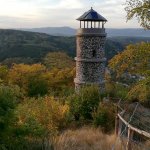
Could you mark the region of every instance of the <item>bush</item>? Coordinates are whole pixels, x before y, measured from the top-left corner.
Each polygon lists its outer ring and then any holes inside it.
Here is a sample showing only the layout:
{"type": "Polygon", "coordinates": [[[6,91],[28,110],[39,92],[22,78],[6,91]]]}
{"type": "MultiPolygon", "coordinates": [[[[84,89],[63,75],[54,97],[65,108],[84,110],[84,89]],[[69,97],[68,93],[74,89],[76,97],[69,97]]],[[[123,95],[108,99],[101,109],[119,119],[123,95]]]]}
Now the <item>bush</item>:
{"type": "Polygon", "coordinates": [[[77,93],[70,97],[69,98],[70,111],[73,116],[74,116],[75,120],[79,120],[80,118],[81,117],[82,117],[87,120],[92,119],[92,112],[97,109],[99,103],[101,99],[101,94],[100,96],[99,88],[94,86],[87,86],[89,87],[85,87],[81,89],[79,93],[77,93]]]}
{"type": "MultiPolygon", "coordinates": [[[[63,105],[56,101],[51,97],[42,97],[44,98],[39,98],[37,99],[33,98],[27,99],[27,98],[18,105],[15,110],[15,112],[16,113],[10,113],[14,115],[9,115],[9,119],[13,117],[14,121],[15,119],[15,125],[11,124],[11,135],[9,132],[9,134],[5,131],[2,138],[2,132],[0,132],[0,149],[22,150],[26,149],[30,150],[35,149],[44,149],[51,149],[52,143],[55,136],[58,132],[66,126],[66,118],[65,120],[68,111],[68,107],[67,105],[63,105]]],[[[8,109],[13,109],[13,112],[14,112],[14,105],[11,104],[8,109]]],[[[1,92],[0,90],[0,94],[1,96],[1,92]]]]}
{"type": "Polygon", "coordinates": [[[106,89],[109,96],[113,98],[122,99],[127,99],[128,91],[129,91],[129,87],[125,87],[124,85],[120,83],[117,83],[111,82],[110,81],[106,83],[106,89]]]}
{"type": "Polygon", "coordinates": [[[68,110],[68,106],[66,105],[62,105],[58,102],[53,99],[55,98],[49,97],[43,97],[45,98],[41,98],[35,99],[35,98],[27,100],[25,100],[25,102],[19,105],[19,106],[17,109],[17,114],[18,122],[17,124],[20,129],[20,132],[24,134],[25,136],[30,137],[30,136],[34,138],[35,137],[42,137],[46,138],[47,136],[56,134],[58,130],[63,128],[66,124],[65,119],[65,115],[67,114],[68,110]]]}
{"type": "Polygon", "coordinates": [[[29,82],[28,85],[28,96],[32,97],[37,96],[43,96],[47,94],[48,94],[48,85],[47,81],[39,76],[34,76],[36,77],[31,77],[28,82],[29,82]]]}
{"type": "Polygon", "coordinates": [[[115,120],[115,110],[116,112],[115,106],[111,103],[100,103],[98,108],[97,111],[96,110],[93,114],[93,118],[94,120],[93,122],[96,127],[100,126],[105,132],[112,131],[113,128],[114,130],[115,120]]]}

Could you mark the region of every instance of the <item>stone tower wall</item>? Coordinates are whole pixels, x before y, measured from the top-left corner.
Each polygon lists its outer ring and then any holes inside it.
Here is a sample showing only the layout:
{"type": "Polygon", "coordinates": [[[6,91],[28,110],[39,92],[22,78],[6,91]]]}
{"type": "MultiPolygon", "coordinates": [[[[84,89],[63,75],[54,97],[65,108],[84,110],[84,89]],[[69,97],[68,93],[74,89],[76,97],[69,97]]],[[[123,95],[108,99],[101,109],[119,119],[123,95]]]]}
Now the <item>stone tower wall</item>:
{"type": "Polygon", "coordinates": [[[77,34],[77,57],[75,58],[76,62],[76,77],[74,81],[75,83],[76,90],[78,90],[84,85],[94,84],[100,86],[101,89],[105,88],[104,87],[104,83],[105,65],[105,61],[106,61],[105,57],[104,46],[106,38],[106,36],[105,29],[94,28],[90,28],[88,29],[78,29],[77,34]]]}

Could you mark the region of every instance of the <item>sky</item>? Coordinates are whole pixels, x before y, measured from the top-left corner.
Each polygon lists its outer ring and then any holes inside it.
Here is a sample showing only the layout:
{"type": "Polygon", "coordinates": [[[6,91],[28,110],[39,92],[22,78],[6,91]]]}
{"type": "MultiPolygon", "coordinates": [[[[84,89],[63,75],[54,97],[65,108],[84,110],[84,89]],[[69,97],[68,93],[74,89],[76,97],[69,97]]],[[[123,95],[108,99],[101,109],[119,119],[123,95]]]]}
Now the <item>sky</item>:
{"type": "Polygon", "coordinates": [[[27,28],[48,27],[57,27],[68,26],[73,28],[77,28],[79,27],[79,23],[76,19],[80,16],[86,11],[88,11],[91,7],[107,19],[108,21],[106,25],[107,28],[139,28],[139,25],[136,19],[131,20],[133,21],[126,22],[126,13],[124,9],[125,5],[124,5],[126,0],[0,0],[0,28],[27,28]]]}

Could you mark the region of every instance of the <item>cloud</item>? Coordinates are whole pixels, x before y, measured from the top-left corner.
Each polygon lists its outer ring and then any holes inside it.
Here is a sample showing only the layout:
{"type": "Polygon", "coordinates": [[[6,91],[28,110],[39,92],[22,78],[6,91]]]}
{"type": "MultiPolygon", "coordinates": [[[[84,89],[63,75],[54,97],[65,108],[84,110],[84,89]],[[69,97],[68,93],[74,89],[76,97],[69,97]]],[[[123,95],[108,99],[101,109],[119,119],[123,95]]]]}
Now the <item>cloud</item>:
{"type": "Polygon", "coordinates": [[[0,27],[7,26],[17,27],[21,24],[25,27],[31,27],[52,26],[69,26],[77,28],[79,23],[75,20],[86,11],[90,9],[91,6],[107,19],[108,19],[107,27],[124,27],[128,26],[133,27],[139,27],[138,23],[134,20],[126,24],[126,13],[124,10],[124,6],[125,0],[94,0],[96,1],[90,0],[0,0],[0,18],[3,18],[3,21],[0,22],[0,27]]]}
{"type": "Polygon", "coordinates": [[[30,18],[15,17],[4,16],[0,16],[0,27],[3,28],[23,28],[24,26],[29,27],[30,27],[33,21],[34,20],[28,19],[30,18]]]}
{"type": "Polygon", "coordinates": [[[82,8],[83,6],[83,2],[82,4],[81,0],[72,0],[74,1],[68,0],[59,0],[61,1],[57,4],[52,6],[49,6],[49,8],[58,9],[63,9],[61,8],[68,9],[73,9],[82,8]]]}

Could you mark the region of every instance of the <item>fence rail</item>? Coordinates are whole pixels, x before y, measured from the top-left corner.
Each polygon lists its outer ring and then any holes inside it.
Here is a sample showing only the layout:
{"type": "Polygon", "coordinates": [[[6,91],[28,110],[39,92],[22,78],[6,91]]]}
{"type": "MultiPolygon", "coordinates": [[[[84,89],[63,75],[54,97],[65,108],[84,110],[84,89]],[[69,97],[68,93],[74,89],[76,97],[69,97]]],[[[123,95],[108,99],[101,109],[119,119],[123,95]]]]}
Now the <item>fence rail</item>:
{"type": "Polygon", "coordinates": [[[133,112],[131,116],[130,117],[129,121],[126,121],[123,117],[123,116],[125,113],[125,111],[121,106],[117,105],[117,112],[116,119],[115,132],[118,137],[120,136],[120,138],[122,133],[126,131],[126,134],[127,138],[125,146],[125,150],[132,150],[133,137],[135,133],[139,134],[140,136],[144,136],[145,138],[150,139],[150,133],[147,132],[143,130],[139,129],[130,123],[134,117],[135,112],[136,114],[137,108],[139,104],[137,103],[136,107],[135,107],[133,112]],[[124,131],[122,131],[122,126],[124,123],[125,127],[124,131]],[[119,109],[121,110],[119,113],[119,109]]]}
{"type": "Polygon", "coordinates": [[[150,138],[150,133],[144,131],[136,128],[131,125],[126,121],[125,121],[121,115],[119,114],[117,115],[122,122],[129,128],[131,129],[129,130],[133,130],[133,131],[145,136],[145,137],[150,138]]]}

